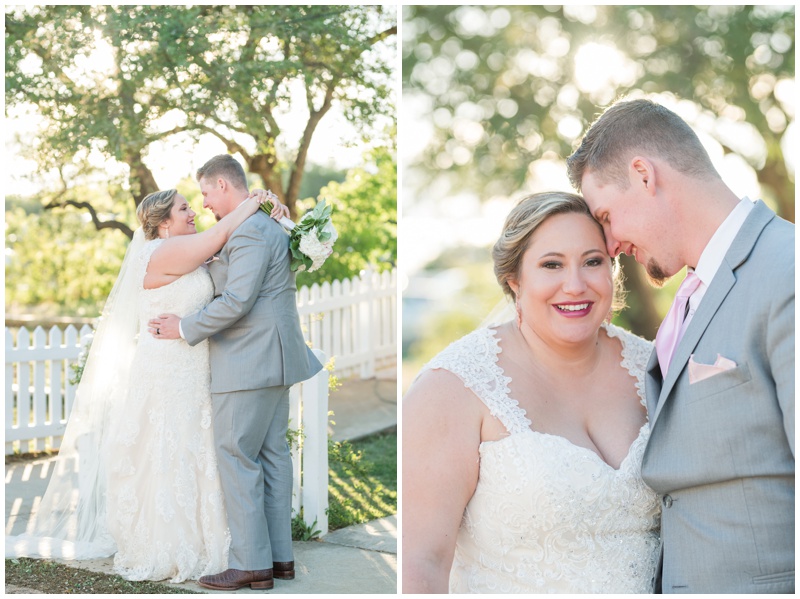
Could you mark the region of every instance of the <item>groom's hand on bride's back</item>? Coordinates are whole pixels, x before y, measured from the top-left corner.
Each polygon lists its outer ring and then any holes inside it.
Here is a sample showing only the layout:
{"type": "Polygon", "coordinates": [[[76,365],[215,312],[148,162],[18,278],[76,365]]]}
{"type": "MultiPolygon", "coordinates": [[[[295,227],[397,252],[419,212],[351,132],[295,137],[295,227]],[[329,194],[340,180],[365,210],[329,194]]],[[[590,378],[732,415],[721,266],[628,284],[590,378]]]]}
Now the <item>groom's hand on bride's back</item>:
{"type": "Polygon", "coordinates": [[[148,332],[158,339],[180,339],[181,337],[179,328],[180,318],[173,314],[162,314],[148,322],[148,332]]]}

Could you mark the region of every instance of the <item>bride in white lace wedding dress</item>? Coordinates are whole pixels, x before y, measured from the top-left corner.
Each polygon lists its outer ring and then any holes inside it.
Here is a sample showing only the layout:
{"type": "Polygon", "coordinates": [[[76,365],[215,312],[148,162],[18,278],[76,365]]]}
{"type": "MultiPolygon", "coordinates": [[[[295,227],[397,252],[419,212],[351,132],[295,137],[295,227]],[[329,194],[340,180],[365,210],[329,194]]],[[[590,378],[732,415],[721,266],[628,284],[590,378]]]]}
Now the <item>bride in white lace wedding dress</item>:
{"type": "Polygon", "coordinates": [[[579,593],[652,593],[658,560],[660,508],[657,495],[643,483],[639,469],[650,428],[646,417],[643,376],[653,344],[604,321],[611,308],[613,293],[612,269],[601,232],[580,198],[567,193],[537,194],[521,202],[508,217],[503,235],[493,253],[497,278],[516,300],[517,321],[478,329],[450,345],[426,365],[404,399],[403,426],[404,592],[507,593],[554,592],[579,593]]]}
{"type": "MultiPolygon", "coordinates": [[[[164,312],[186,315],[204,307],[213,297],[213,284],[203,262],[221,248],[235,228],[256,211],[267,193],[258,189],[234,211],[204,233],[196,234],[193,210],[175,189],[149,194],[136,213],[143,225],[134,235],[118,279],[104,309],[87,361],[53,474],[33,522],[24,535],[6,538],[6,556],[85,559],[114,555],[114,571],[129,580],[164,580],[179,582],[226,569],[230,538],[213,443],[209,357],[207,341],[190,347],[184,340],[155,340],[147,331],[147,320],[164,312]]],[[[277,203],[272,215],[283,214],[284,207],[277,203]]]]}
{"type": "MultiPolygon", "coordinates": [[[[209,356],[207,341],[192,347],[182,340],[161,341],[144,332],[140,336],[131,368],[132,381],[124,418],[116,418],[107,440],[105,455],[108,461],[107,502],[109,530],[117,545],[113,569],[129,580],[161,580],[169,578],[177,582],[226,569],[230,541],[213,443],[209,356]]],[[[206,268],[200,267],[164,286],[140,291],[140,331],[146,331],[149,317],[167,312],[186,315],[202,308],[213,298],[213,284],[206,268]]],[[[165,240],[158,239],[146,242],[139,256],[143,274],[152,254],[165,240]]]]}
{"type": "MultiPolygon", "coordinates": [[[[430,369],[444,369],[458,376],[504,426],[509,436],[480,444],[480,476],[473,495],[468,503],[458,535],[450,580],[450,592],[559,592],[588,593],[593,592],[650,593],[658,546],[658,498],[641,480],[640,466],[649,431],[648,423],[643,424],[622,462],[615,469],[595,452],[559,436],[532,430],[532,422],[509,391],[510,378],[504,375],[498,329],[484,327],[448,347],[426,366],[430,369]]],[[[653,345],[612,325],[602,327],[610,339],[618,339],[622,346],[619,362],[636,381],[637,392],[644,407],[644,369],[653,345]]]]}

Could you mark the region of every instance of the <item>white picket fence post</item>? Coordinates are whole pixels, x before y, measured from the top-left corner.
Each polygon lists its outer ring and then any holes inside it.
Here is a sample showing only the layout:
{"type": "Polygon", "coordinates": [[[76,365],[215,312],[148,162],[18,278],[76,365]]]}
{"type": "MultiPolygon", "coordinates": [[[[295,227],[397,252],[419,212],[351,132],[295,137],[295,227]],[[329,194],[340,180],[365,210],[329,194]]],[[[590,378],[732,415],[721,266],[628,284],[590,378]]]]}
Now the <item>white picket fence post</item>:
{"type": "MultiPolygon", "coordinates": [[[[292,508],[296,514],[303,508],[303,519],[306,525],[320,531],[322,536],[328,533],[327,509],[328,505],[328,457],[327,450],[328,428],[328,388],[329,372],[324,369],[310,379],[292,387],[290,394],[290,416],[289,427],[301,433],[302,437],[291,447],[293,462],[293,487],[292,508]],[[319,452],[320,445],[325,449],[319,452]]],[[[325,363],[326,357],[322,351],[314,349],[313,351],[320,363],[325,363]]]]}
{"type": "MultiPolygon", "coordinates": [[[[302,501],[304,521],[308,526],[320,531],[324,536],[328,531],[328,396],[329,372],[323,368],[317,375],[303,383],[303,399],[301,411],[304,435],[302,453],[303,461],[302,484],[302,501]]],[[[326,360],[324,353],[315,349],[314,353],[323,365],[326,360]]]]}
{"type": "Polygon", "coordinates": [[[9,427],[13,425],[14,419],[14,400],[15,396],[14,385],[14,373],[15,367],[14,363],[8,361],[9,349],[13,350],[14,346],[14,339],[10,330],[6,327],[5,332],[5,353],[6,357],[5,372],[5,420],[6,426],[5,437],[6,441],[5,454],[13,453],[13,443],[9,440],[8,433],[9,427]]]}

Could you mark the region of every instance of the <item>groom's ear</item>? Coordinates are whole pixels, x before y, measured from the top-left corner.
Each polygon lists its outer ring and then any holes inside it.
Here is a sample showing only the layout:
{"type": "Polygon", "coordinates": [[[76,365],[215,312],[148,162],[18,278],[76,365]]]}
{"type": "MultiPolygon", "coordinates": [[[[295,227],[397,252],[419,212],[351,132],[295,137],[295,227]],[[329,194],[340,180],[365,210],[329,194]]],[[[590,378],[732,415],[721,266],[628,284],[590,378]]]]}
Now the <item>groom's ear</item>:
{"type": "Polygon", "coordinates": [[[654,196],[656,179],[654,166],[652,162],[641,156],[635,156],[631,159],[630,166],[630,172],[632,183],[640,189],[645,191],[648,195],[654,196]]]}

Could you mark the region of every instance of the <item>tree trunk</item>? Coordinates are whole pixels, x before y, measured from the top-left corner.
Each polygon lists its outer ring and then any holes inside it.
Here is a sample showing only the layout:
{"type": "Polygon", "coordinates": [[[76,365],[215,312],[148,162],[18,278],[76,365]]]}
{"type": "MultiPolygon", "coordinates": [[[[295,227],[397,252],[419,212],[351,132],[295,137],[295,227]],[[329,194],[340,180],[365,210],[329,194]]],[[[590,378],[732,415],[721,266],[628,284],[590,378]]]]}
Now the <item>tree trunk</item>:
{"type": "Polygon", "coordinates": [[[287,196],[292,198],[294,203],[296,202],[305,168],[307,156],[314,133],[320,121],[329,110],[331,108],[334,90],[338,83],[338,79],[334,79],[328,86],[323,103],[319,110],[315,111],[309,101],[310,116],[305,128],[294,166],[291,172],[287,192],[287,196]]]}
{"type": "Polygon", "coordinates": [[[135,205],[137,207],[147,195],[159,190],[158,186],[151,171],[143,162],[140,150],[136,150],[127,156],[125,160],[129,167],[129,182],[135,205]]]}
{"type": "Polygon", "coordinates": [[[258,174],[262,179],[264,187],[277,195],[281,202],[288,206],[292,220],[296,217],[296,197],[292,197],[287,194],[284,189],[280,173],[276,168],[276,159],[274,155],[268,154],[257,154],[247,159],[247,165],[250,172],[258,174]]]}
{"type": "Polygon", "coordinates": [[[758,182],[771,190],[775,197],[778,205],[778,214],[783,218],[791,222],[795,223],[795,184],[792,182],[786,169],[785,163],[782,158],[778,160],[774,159],[768,159],[763,168],[757,171],[758,182]]]}

